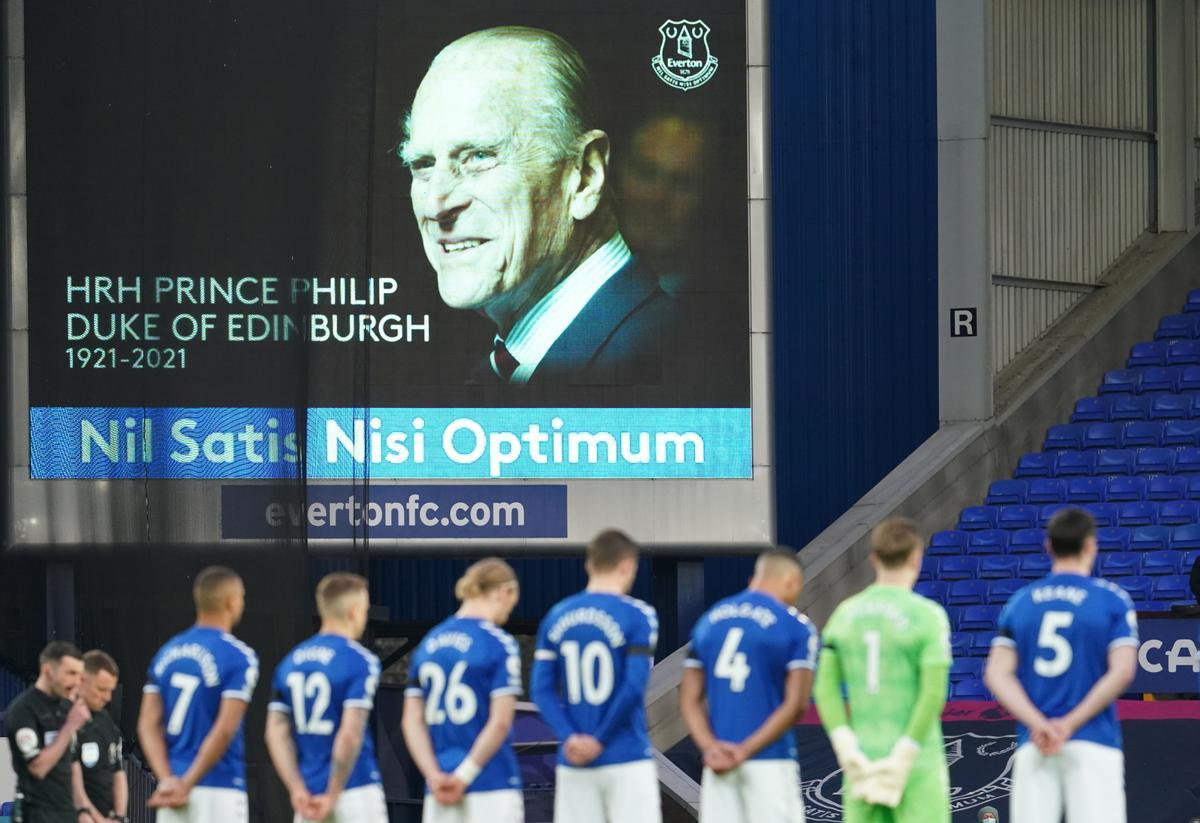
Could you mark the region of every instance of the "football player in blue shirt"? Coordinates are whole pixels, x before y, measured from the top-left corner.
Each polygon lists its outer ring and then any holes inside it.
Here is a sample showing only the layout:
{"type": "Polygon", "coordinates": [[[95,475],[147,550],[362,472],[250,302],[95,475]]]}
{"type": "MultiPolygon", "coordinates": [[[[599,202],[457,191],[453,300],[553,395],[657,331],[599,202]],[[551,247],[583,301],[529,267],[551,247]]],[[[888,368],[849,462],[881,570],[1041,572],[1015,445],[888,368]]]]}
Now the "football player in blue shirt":
{"type": "Polygon", "coordinates": [[[138,734],[145,757],[159,783],[148,804],[158,810],[158,823],[222,823],[248,819],[244,758],[243,718],[258,679],[259,665],[255,652],[230,633],[243,615],[245,593],[242,579],[230,569],[217,566],[204,569],[195,579],[193,592],[197,613],[196,625],[166,642],[150,663],[138,720],[138,734]]]}
{"type": "Polygon", "coordinates": [[[359,575],[337,572],[323,577],[316,590],[317,607],[322,621],[320,631],[287,654],[275,670],[265,738],[274,766],[289,793],[297,821],[326,821],[330,823],[387,823],[387,810],[372,739],[367,729],[380,674],[379,659],[357,642],[366,628],[370,606],[367,581],[359,575]]]}
{"type": "Polygon", "coordinates": [[[652,665],[658,630],[657,614],[650,605],[628,596],[637,573],[638,551],[630,537],[612,529],[596,536],[588,547],[586,565],[589,580],[587,590],[564,600],[551,609],[539,627],[532,681],[532,695],[543,717],[559,738],[554,817],[556,823],[661,823],[661,812],[657,773],[645,718],[644,695],[652,665]]]}
{"type": "Polygon", "coordinates": [[[1018,721],[1018,747],[1013,763],[1012,819],[1025,823],[1059,823],[1065,809],[1067,821],[1101,820],[1120,823],[1126,820],[1123,756],[1114,700],[1129,687],[1135,673],[1138,639],[1136,613],[1129,595],[1116,585],[1090,576],[1098,552],[1093,517],[1077,508],[1060,511],[1049,523],[1047,545],[1053,559],[1051,574],[1015,593],[1002,611],[987,666],[986,683],[999,701],[1018,721]]]}
{"type": "Polygon", "coordinates": [[[788,823],[804,818],[794,726],[808,706],[820,637],[811,623],[791,605],[798,600],[803,584],[803,572],[795,552],[777,549],[760,554],[748,590],[719,602],[703,615],[693,630],[680,691],[680,709],[692,737],[704,757],[700,807],[700,823],[788,823]]]}
{"type": "Polygon", "coordinates": [[[517,698],[522,691],[520,654],[515,640],[500,628],[507,621],[520,596],[514,569],[500,559],[488,558],[469,567],[454,590],[462,605],[456,614],[429,631],[412,657],[402,726],[409,753],[427,781],[428,789],[424,804],[422,823],[523,823],[524,813],[520,774],[511,738],[517,698]]]}

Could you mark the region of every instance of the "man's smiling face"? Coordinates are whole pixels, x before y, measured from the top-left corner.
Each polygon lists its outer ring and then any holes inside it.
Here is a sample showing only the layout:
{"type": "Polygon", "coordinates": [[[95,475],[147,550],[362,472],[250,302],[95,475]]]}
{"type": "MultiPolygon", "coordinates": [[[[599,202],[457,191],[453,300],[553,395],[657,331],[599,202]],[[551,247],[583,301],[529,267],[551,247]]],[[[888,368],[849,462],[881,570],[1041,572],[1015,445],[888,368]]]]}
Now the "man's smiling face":
{"type": "Polygon", "coordinates": [[[554,274],[564,254],[572,227],[564,193],[569,160],[556,156],[551,139],[538,131],[535,106],[543,101],[547,90],[537,79],[537,62],[531,57],[488,49],[469,49],[439,58],[424,79],[414,100],[404,155],[412,170],[412,204],[426,254],[437,275],[440,295],[449,307],[464,309],[487,309],[499,304],[521,306],[536,289],[536,282],[554,274]]]}

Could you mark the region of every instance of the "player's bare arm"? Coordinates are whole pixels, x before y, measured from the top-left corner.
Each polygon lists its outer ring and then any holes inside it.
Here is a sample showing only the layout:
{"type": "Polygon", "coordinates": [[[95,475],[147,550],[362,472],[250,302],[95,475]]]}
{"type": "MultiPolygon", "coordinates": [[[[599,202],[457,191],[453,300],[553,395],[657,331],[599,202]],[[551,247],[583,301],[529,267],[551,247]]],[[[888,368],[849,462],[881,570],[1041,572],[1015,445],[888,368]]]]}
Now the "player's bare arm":
{"type": "Polygon", "coordinates": [[[137,725],[138,737],[145,760],[150,767],[161,788],[163,784],[173,777],[168,758],[163,726],[163,703],[161,694],[152,691],[143,693],[137,725]]]}
{"type": "Polygon", "coordinates": [[[113,773],[113,799],[114,811],[117,816],[122,818],[128,815],[128,800],[129,796],[127,776],[123,769],[119,769],[113,773]]]}
{"type": "Polygon", "coordinates": [[[735,766],[730,750],[730,745],[723,741],[718,741],[711,727],[707,702],[705,698],[705,679],[704,670],[697,668],[685,668],[682,674],[679,697],[681,714],[695,744],[703,756],[705,765],[719,775],[731,769],[735,766]]]}
{"type": "Polygon", "coordinates": [[[1050,721],[1064,740],[1070,739],[1082,726],[1111,704],[1128,689],[1135,676],[1137,663],[1136,657],[1137,649],[1133,644],[1114,646],[1109,650],[1107,671],[1095,684],[1080,703],[1065,716],[1050,721]]]}
{"type": "Polygon", "coordinates": [[[417,767],[424,777],[431,792],[441,803],[441,796],[445,796],[449,776],[442,771],[434,751],[428,728],[425,721],[425,701],[423,697],[415,696],[407,696],[405,702],[402,723],[403,736],[409,753],[417,767]]]}
{"type": "MultiPolygon", "coordinates": [[[[465,762],[469,763],[471,771],[476,771],[486,765],[501,747],[507,738],[515,720],[516,702],[516,695],[500,695],[491,699],[488,720],[476,738],[468,754],[465,762]]],[[[458,774],[452,774],[451,779],[451,788],[460,797],[465,792],[468,784],[458,774]]]]}
{"type": "Polygon", "coordinates": [[[1027,727],[1034,743],[1045,756],[1057,753],[1065,739],[1060,731],[1052,727],[1048,720],[1029,698],[1017,675],[1018,657],[1016,649],[1002,645],[993,645],[989,653],[984,676],[985,683],[1001,705],[1018,721],[1027,727]]]}
{"type": "Polygon", "coordinates": [[[272,763],[283,784],[287,789],[293,810],[302,815],[309,807],[311,798],[299,770],[297,753],[292,733],[292,724],[287,714],[277,711],[268,711],[265,740],[272,763]]]}
{"type": "Polygon", "coordinates": [[[793,669],[787,673],[782,704],[750,735],[734,747],[735,766],[753,757],[783,735],[797,723],[806,710],[812,689],[814,675],[810,669],[793,669]]]}
{"type": "Polygon", "coordinates": [[[150,799],[149,804],[152,808],[171,807],[175,808],[186,805],[189,793],[222,757],[236,736],[247,709],[247,702],[236,698],[223,698],[215,722],[202,743],[194,760],[179,781],[168,789],[159,788],[150,799]]]}
{"type": "Polygon", "coordinates": [[[72,773],[71,780],[73,800],[76,808],[81,814],[85,811],[92,819],[98,823],[105,820],[105,814],[99,811],[90,800],[84,786],[82,765],[77,761],[72,763],[72,773]]]}

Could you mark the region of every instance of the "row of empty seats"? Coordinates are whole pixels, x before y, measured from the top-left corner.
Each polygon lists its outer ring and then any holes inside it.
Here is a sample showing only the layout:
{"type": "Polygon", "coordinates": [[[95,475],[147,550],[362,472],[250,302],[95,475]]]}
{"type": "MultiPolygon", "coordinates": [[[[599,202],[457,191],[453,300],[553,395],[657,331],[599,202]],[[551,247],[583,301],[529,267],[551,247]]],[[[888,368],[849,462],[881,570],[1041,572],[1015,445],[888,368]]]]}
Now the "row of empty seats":
{"type": "MultiPolygon", "coordinates": [[[[1005,556],[1038,555],[1044,553],[1045,539],[1044,529],[1030,528],[1012,532],[995,529],[972,531],[953,530],[935,533],[931,538],[927,554],[929,558],[955,556],[1005,556]]],[[[1160,526],[1116,527],[1098,527],[1097,540],[1101,554],[1123,552],[1144,553],[1169,550],[1194,561],[1198,555],[1190,554],[1200,551],[1200,525],[1190,524],[1173,528],[1160,526]]]]}
{"type": "Polygon", "coordinates": [[[1126,368],[1135,368],[1179,365],[1200,364],[1200,340],[1184,339],[1165,339],[1135,344],[1132,348],[1126,362],[1126,368]]]}
{"type": "Polygon", "coordinates": [[[1177,394],[1158,394],[1151,396],[1143,396],[1123,394],[1081,398],[1076,402],[1071,417],[1071,423],[1139,421],[1179,421],[1200,418],[1200,390],[1177,394]]]}
{"type": "MultiPolygon", "coordinates": [[[[953,581],[941,580],[918,583],[917,592],[946,606],[991,605],[1003,605],[1015,592],[1028,583],[1027,579],[1009,577],[995,580],[977,579],[965,579],[953,581]]],[[[1158,602],[1168,604],[1187,600],[1190,595],[1188,575],[1177,574],[1155,577],[1133,573],[1126,575],[1111,575],[1102,570],[1102,576],[1109,577],[1127,591],[1135,603],[1158,602]]],[[[1105,559],[1121,560],[1122,555],[1109,555],[1105,559]]],[[[1136,569],[1137,555],[1128,558],[1136,569]]]]}
{"type": "MultiPolygon", "coordinates": [[[[1193,525],[1197,518],[1198,501],[1095,503],[1084,503],[1077,501],[1071,504],[1063,503],[1039,505],[981,506],[969,507],[961,512],[957,527],[957,531],[981,531],[990,530],[1013,531],[1045,527],[1051,518],[1061,509],[1074,505],[1091,513],[1100,528],[1115,527],[1162,526],[1179,528],[1193,525]]],[[[1179,539],[1188,539],[1186,531],[1179,539]]]]}
{"type": "Polygon", "coordinates": [[[1200,447],[1186,446],[1136,449],[1114,448],[1086,451],[1048,451],[1025,454],[1020,459],[1014,476],[1019,479],[1039,477],[1062,478],[1078,476],[1167,475],[1187,476],[1200,474],[1200,447]]]}
{"type": "MultiPolygon", "coordinates": [[[[950,583],[961,581],[982,582],[997,580],[1035,580],[1049,573],[1051,566],[1050,558],[1044,554],[976,557],[972,556],[957,556],[926,558],[919,582],[950,583]]],[[[1097,559],[1095,572],[1101,576],[1115,581],[1125,577],[1179,577],[1186,580],[1191,566],[1186,565],[1189,559],[1185,554],[1169,549],[1153,552],[1113,552],[1100,554],[1097,559]]],[[[1182,599],[1188,596],[1186,586],[1181,597],[1167,599],[1182,599]]],[[[1193,564],[1197,556],[1190,557],[1193,564]]]]}
{"type": "Polygon", "coordinates": [[[1200,500],[1200,476],[1185,477],[1164,475],[1144,476],[1117,475],[1110,477],[1033,478],[995,481],[990,485],[984,505],[993,506],[1020,505],[1045,505],[1061,503],[1128,502],[1154,501],[1161,502],[1181,501],[1186,499],[1200,500]]]}
{"type": "Polygon", "coordinates": [[[1097,389],[1098,395],[1139,395],[1172,394],[1200,391],[1200,366],[1151,366],[1139,368],[1115,369],[1105,373],[1097,389]]]}
{"type": "Polygon", "coordinates": [[[1104,449],[1134,449],[1179,446],[1200,446],[1200,420],[1143,421],[1136,420],[1127,422],[1100,422],[1064,424],[1051,427],[1043,444],[1043,451],[1089,450],[1104,449]]]}

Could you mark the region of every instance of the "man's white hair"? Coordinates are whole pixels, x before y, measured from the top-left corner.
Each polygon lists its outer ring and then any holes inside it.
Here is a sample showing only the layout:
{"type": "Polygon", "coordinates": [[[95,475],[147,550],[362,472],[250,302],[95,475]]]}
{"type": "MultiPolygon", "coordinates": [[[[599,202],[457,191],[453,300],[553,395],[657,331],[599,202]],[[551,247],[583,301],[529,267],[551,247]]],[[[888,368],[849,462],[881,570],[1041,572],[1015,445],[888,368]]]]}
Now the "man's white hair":
{"type": "MultiPolygon", "coordinates": [[[[522,118],[523,130],[534,135],[542,145],[551,149],[557,159],[573,158],[581,146],[580,139],[585,132],[597,127],[599,116],[598,93],[590,73],[579,52],[563,38],[549,31],[519,26],[504,26],[477,31],[464,36],[446,46],[432,61],[426,76],[443,62],[460,55],[464,49],[485,49],[508,46],[522,49],[542,63],[536,75],[544,86],[546,94],[533,96],[529,103],[529,109],[522,118]]],[[[407,163],[412,159],[408,151],[412,114],[411,109],[404,116],[402,141],[398,153],[407,163]]]]}

